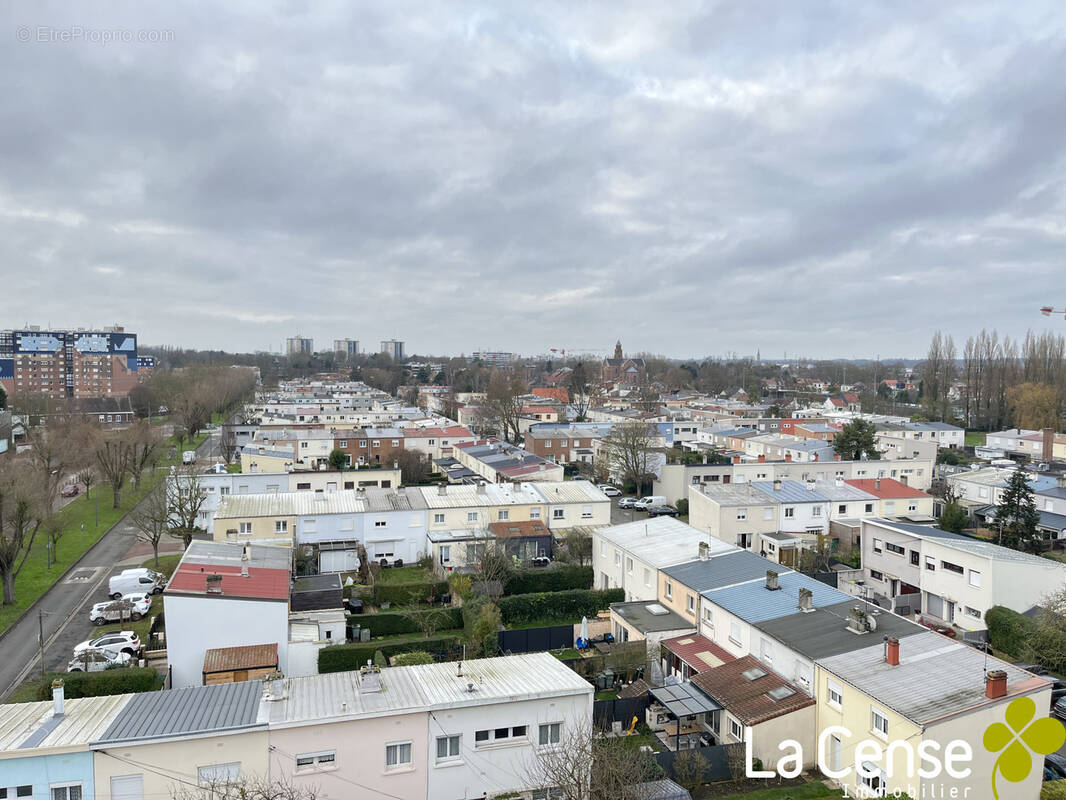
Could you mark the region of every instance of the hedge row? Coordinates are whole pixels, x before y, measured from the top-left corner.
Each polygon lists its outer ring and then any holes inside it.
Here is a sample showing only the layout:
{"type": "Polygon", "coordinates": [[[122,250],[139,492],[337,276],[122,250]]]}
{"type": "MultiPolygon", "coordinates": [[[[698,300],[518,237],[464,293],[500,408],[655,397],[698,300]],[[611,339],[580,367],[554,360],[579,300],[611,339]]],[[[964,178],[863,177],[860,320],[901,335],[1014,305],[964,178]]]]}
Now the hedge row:
{"type": "Polygon", "coordinates": [[[433,614],[437,630],[449,630],[463,627],[461,607],[443,607],[424,611],[413,612],[409,615],[387,612],[350,616],[346,620],[351,627],[356,625],[370,629],[372,637],[377,637],[411,633],[418,633],[423,631],[415,618],[433,614]]]}
{"type": "Polygon", "coordinates": [[[458,634],[440,636],[429,639],[419,639],[391,644],[373,643],[357,643],[329,646],[320,650],[318,656],[318,673],[336,672],[354,670],[366,665],[368,660],[373,660],[376,651],[380,650],[386,659],[399,653],[417,651],[438,651],[447,650],[455,645],[461,638],[458,634]]]}
{"type": "Polygon", "coordinates": [[[447,581],[432,581],[390,584],[378,581],[373,588],[372,600],[374,604],[379,606],[385,603],[404,605],[427,603],[432,600],[437,600],[449,591],[447,581]]]}
{"type": "Polygon", "coordinates": [[[1023,657],[1026,642],[1032,639],[1036,632],[1036,625],[1033,620],[1006,607],[994,606],[986,612],[985,619],[988,630],[989,641],[995,649],[1017,657],[1023,657]]]}
{"type": "Polygon", "coordinates": [[[505,589],[505,595],[517,595],[542,592],[556,592],[577,589],[589,589],[593,582],[593,571],[592,566],[566,565],[558,568],[542,570],[524,570],[515,574],[507,583],[505,589]]]}
{"type": "MultiPolygon", "coordinates": [[[[112,669],[96,672],[81,672],[65,673],[60,676],[64,683],[64,696],[69,699],[74,698],[146,692],[156,690],[162,684],[162,677],[152,668],[131,667],[112,669]]],[[[50,700],[52,696],[52,685],[53,676],[39,682],[36,691],[36,700],[50,700]]]]}
{"type": "Polygon", "coordinates": [[[500,599],[498,604],[504,624],[518,624],[537,621],[572,621],[583,616],[594,617],[598,611],[608,608],[612,603],[625,601],[624,588],[605,590],[572,590],[548,593],[539,593],[505,596],[500,599]]]}

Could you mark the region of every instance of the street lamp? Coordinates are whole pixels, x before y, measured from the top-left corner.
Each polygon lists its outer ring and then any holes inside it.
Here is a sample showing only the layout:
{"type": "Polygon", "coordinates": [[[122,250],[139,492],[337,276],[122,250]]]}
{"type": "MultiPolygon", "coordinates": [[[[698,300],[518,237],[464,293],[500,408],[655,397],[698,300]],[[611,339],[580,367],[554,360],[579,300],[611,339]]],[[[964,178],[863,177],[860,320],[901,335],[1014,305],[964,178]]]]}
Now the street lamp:
{"type": "Polygon", "coordinates": [[[46,554],[47,568],[50,570],[52,563],[52,552],[53,544],[50,538],[46,545],[46,554]]]}

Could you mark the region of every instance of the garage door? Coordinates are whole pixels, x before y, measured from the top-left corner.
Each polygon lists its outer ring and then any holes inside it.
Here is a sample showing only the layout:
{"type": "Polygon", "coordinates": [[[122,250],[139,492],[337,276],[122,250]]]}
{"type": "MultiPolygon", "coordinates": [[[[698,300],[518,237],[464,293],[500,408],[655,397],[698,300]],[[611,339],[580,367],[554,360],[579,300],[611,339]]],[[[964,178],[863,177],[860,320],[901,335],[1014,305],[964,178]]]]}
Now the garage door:
{"type": "Polygon", "coordinates": [[[319,571],[323,573],[354,571],[359,568],[359,560],[356,550],[334,550],[332,551],[321,551],[319,555],[319,571]]]}
{"type": "Polygon", "coordinates": [[[132,775],[128,776],[111,777],[111,794],[112,800],[143,800],[143,780],[141,775],[132,775]]]}
{"type": "Polygon", "coordinates": [[[941,596],[926,592],[926,602],[925,611],[930,614],[939,618],[944,619],[944,603],[941,596]]]}

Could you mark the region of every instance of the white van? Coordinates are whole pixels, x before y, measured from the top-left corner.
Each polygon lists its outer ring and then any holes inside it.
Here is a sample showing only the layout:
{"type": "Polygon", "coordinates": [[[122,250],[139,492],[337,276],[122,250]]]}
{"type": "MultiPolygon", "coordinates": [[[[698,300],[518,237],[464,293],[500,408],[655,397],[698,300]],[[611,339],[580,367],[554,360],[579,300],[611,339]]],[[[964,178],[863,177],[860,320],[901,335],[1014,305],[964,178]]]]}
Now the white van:
{"type": "Polygon", "coordinates": [[[125,570],[119,574],[110,578],[108,586],[108,596],[113,600],[127,594],[138,594],[161,593],[166,586],[166,578],[162,574],[146,568],[134,568],[125,570]]]}
{"type": "Polygon", "coordinates": [[[661,505],[667,505],[667,499],[665,496],[655,495],[644,497],[636,501],[633,507],[638,510],[646,510],[652,506],[661,505]]]}
{"type": "Polygon", "coordinates": [[[196,450],[187,450],[183,452],[182,464],[190,464],[195,463],[196,459],[196,450]]]}

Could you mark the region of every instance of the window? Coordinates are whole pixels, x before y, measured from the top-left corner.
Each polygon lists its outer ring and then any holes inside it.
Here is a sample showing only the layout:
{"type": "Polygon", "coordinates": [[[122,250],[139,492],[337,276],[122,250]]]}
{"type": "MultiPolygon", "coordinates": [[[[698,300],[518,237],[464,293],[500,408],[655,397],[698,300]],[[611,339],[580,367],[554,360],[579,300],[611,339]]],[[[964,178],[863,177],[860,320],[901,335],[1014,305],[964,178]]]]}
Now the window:
{"type": "Polygon", "coordinates": [[[651,587],[651,572],[649,568],[644,568],[643,572],[644,578],[644,585],[647,587],[651,587]]]}
{"type": "Polygon", "coordinates": [[[348,444],[346,440],[338,440],[337,445],[338,448],[343,449],[347,448],[348,444]]]}
{"type": "Polygon", "coordinates": [[[563,520],[565,515],[565,510],[562,508],[553,509],[553,520],[563,520]]]}
{"type": "Polygon", "coordinates": [[[250,535],[252,532],[252,522],[239,522],[239,533],[243,535],[250,535]]]}
{"type": "Polygon", "coordinates": [[[549,787],[547,788],[533,790],[531,797],[534,800],[562,800],[564,793],[561,787],[549,787]]]}
{"type": "Polygon", "coordinates": [[[874,507],[873,503],[866,503],[864,509],[865,513],[873,513],[874,509],[874,507]]]}
{"type": "Polygon", "coordinates": [[[446,564],[450,562],[450,545],[440,545],[440,559],[442,564],[446,564]]]}
{"type": "Polygon", "coordinates": [[[672,599],[672,582],[668,580],[665,584],[665,588],[664,592],[666,599],[672,599]]]}
{"type": "Polygon", "coordinates": [[[530,508],[529,512],[529,516],[530,520],[537,520],[541,519],[541,509],[538,507],[534,508],[530,508]]]}
{"type": "MultiPolygon", "coordinates": [[[[143,800],[143,776],[139,774],[137,775],[115,776],[110,778],[110,783],[111,797],[115,800],[143,800]]],[[[0,799],[7,796],[0,790],[0,799]]]]}
{"type": "Polygon", "coordinates": [[[910,550],[910,561],[911,565],[916,566],[920,566],[920,555],[918,551],[910,550]]]}
{"type": "Polygon", "coordinates": [[[498,512],[498,521],[509,521],[509,509],[499,509],[498,512]]]}
{"type": "Polygon", "coordinates": [[[399,445],[399,440],[394,440],[396,439],[392,440],[392,447],[398,447],[399,445]]]}
{"type": "Polygon", "coordinates": [[[433,520],[433,524],[443,524],[445,521],[445,513],[434,513],[433,520]]]}
{"type": "Polygon", "coordinates": [[[400,742],[386,745],[386,769],[394,769],[412,764],[412,742],[400,742]]]}
{"type": "Polygon", "coordinates": [[[198,782],[201,786],[214,784],[237,780],[240,776],[240,762],[218,764],[198,767],[198,782]]]}
{"type": "Polygon", "coordinates": [[[380,440],[373,440],[372,443],[372,447],[376,447],[374,448],[380,447],[380,440]]]}
{"type": "Polygon", "coordinates": [[[936,567],[935,565],[935,561],[932,557],[926,556],[925,561],[925,565],[927,570],[931,571],[935,571],[936,567]]]}
{"type": "Polygon", "coordinates": [[[767,507],[763,509],[763,519],[768,521],[773,519],[773,511],[772,507],[767,507]]]}
{"type": "Polygon", "coordinates": [[[617,547],[614,551],[614,562],[616,567],[621,565],[621,554],[617,547]]]}
{"type": "Polygon", "coordinates": [[[729,639],[738,645],[741,644],[741,627],[739,622],[734,620],[730,624],[730,628],[729,639]]]}
{"type": "Polygon", "coordinates": [[[552,441],[550,440],[546,440],[545,443],[545,447],[547,448],[551,448],[552,446],[552,441]]]}
{"type": "Polygon", "coordinates": [[[687,610],[689,614],[695,614],[695,599],[694,595],[690,594],[687,597],[687,610]]]}
{"type": "Polygon", "coordinates": [[[847,512],[847,505],[845,504],[842,504],[838,505],[838,513],[844,516],[847,512]]]}
{"type": "Polygon", "coordinates": [[[516,740],[525,738],[527,735],[527,726],[504,727],[479,731],[475,732],[475,746],[485,746],[491,744],[505,742],[512,742],[516,740]]]}
{"type": "Polygon", "coordinates": [[[908,504],[908,512],[915,512],[918,510],[917,503],[911,500],[908,504]]]}
{"type": "Polygon", "coordinates": [[[953,572],[959,574],[964,574],[965,569],[961,566],[941,559],[941,567],[945,569],[953,572]]]}
{"type": "Polygon", "coordinates": [[[877,553],[881,553],[883,548],[883,541],[880,539],[874,538],[872,543],[873,551],[877,553]]]}
{"type": "Polygon", "coordinates": [[[713,628],[713,612],[710,606],[706,606],[704,610],[703,619],[704,619],[704,623],[713,628]]]}
{"type": "Polygon", "coordinates": [[[842,708],[842,686],[831,680],[828,680],[828,703],[838,709],[842,708]]]}
{"type": "Polygon", "coordinates": [[[591,505],[587,506],[582,506],[582,511],[581,515],[582,519],[591,519],[593,515],[593,509],[591,505]]]}
{"type": "Polygon", "coordinates": [[[476,744],[485,742],[489,741],[489,735],[490,731],[486,730],[477,731],[475,735],[475,740],[476,744]]]}
{"type": "Polygon", "coordinates": [[[50,786],[50,792],[51,800],[82,800],[82,788],[81,783],[58,786],[50,786]]]}
{"type": "Polygon", "coordinates": [[[275,533],[287,533],[287,521],[283,520],[275,520],[275,533]]]}
{"type": "Polygon", "coordinates": [[[468,512],[467,517],[468,522],[478,522],[478,512],[474,512],[468,512]]]}
{"type": "Polygon", "coordinates": [[[736,520],[746,520],[747,516],[747,508],[738,508],[736,514],[736,520]]]}
{"type": "Polygon", "coordinates": [[[888,719],[886,715],[877,708],[872,708],[872,716],[873,732],[881,738],[888,739],[888,719]]]}
{"type": "Polygon", "coordinates": [[[561,727],[561,723],[544,724],[539,726],[538,744],[541,746],[559,744],[560,740],[561,727]]]}
{"type": "Polygon", "coordinates": [[[362,448],[366,448],[367,446],[367,441],[365,440],[360,440],[358,445],[362,448]]]}
{"type": "Polygon", "coordinates": [[[888,515],[894,514],[895,502],[890,500],[885,502],[885,514],[888,515]]]}
{"type": "Polygon", "coordinates": [[[965,606],[964,610],[967,615],[973,617],[977,619],[981,619],[982,615],[980,611],[969,606],[965,606]]]}
{"type": "Polygon", "coordinates": [[[387,527],[387,520],[375,520],[374,525],[375,528],[383,528],[387,527]]]}
{"type": "Polygon", "coordinates": [[[606,557],[606,542],[601,540],[600,547],[601,558],[602,557],[606,557]]]}
{"type": "Polygon", "coordinates": [[[819,505],[814,505],[812,508],[812,517],[818,517],[822,516],[822,507],[819,505]]]}
{"type": "Polygon", "coordinates": [[[784,510],[784,518],[795,518],[795,507],[786,507],[784,510]]]}
{"type": "Polygon", "coordinates": [[[296,756],[296,767],[297,771],[305,770],[309,771],[313,770],[317,767],[334,766],[336,758],[335,750],[312,753],[302,754],[296,756]]]}
{"type": "Polygon", "coordinates": [[[900,555],[905,555],[905,548],[898,545],[890,542],[885,542],[885,548],[890,552],[900,555]]]}
{"type": "Polygon", "coordinates": [[[460,747],[461,735],[445,736],[437,737],[436,741],[437,743],[436,760],[439,762],[457,760],[460,756],[460,747]]]}
{"type": "Polygon", "coordinates": [[[296,487],[298,491],[301,490],[310,490],[311,486],[310,482],[298,482],[296,487]]]}
{"type": "Polygon", "coordinates": [[[732,718],[729,718],[729,731],[731,736],[738,741],[743,741],[743,727],[739,722],[732,718]]]}
{"type": "Polygon", "coordinates": [[[632,575],[634,566],[633,558],[627,557],[626,560],[626,573],[632,575]]]}
{"type": "Polygon", "coordinates": [[[981,588],[981,572],[971,569],[969,572],[969,585],[976,588],[981,588]]]}

